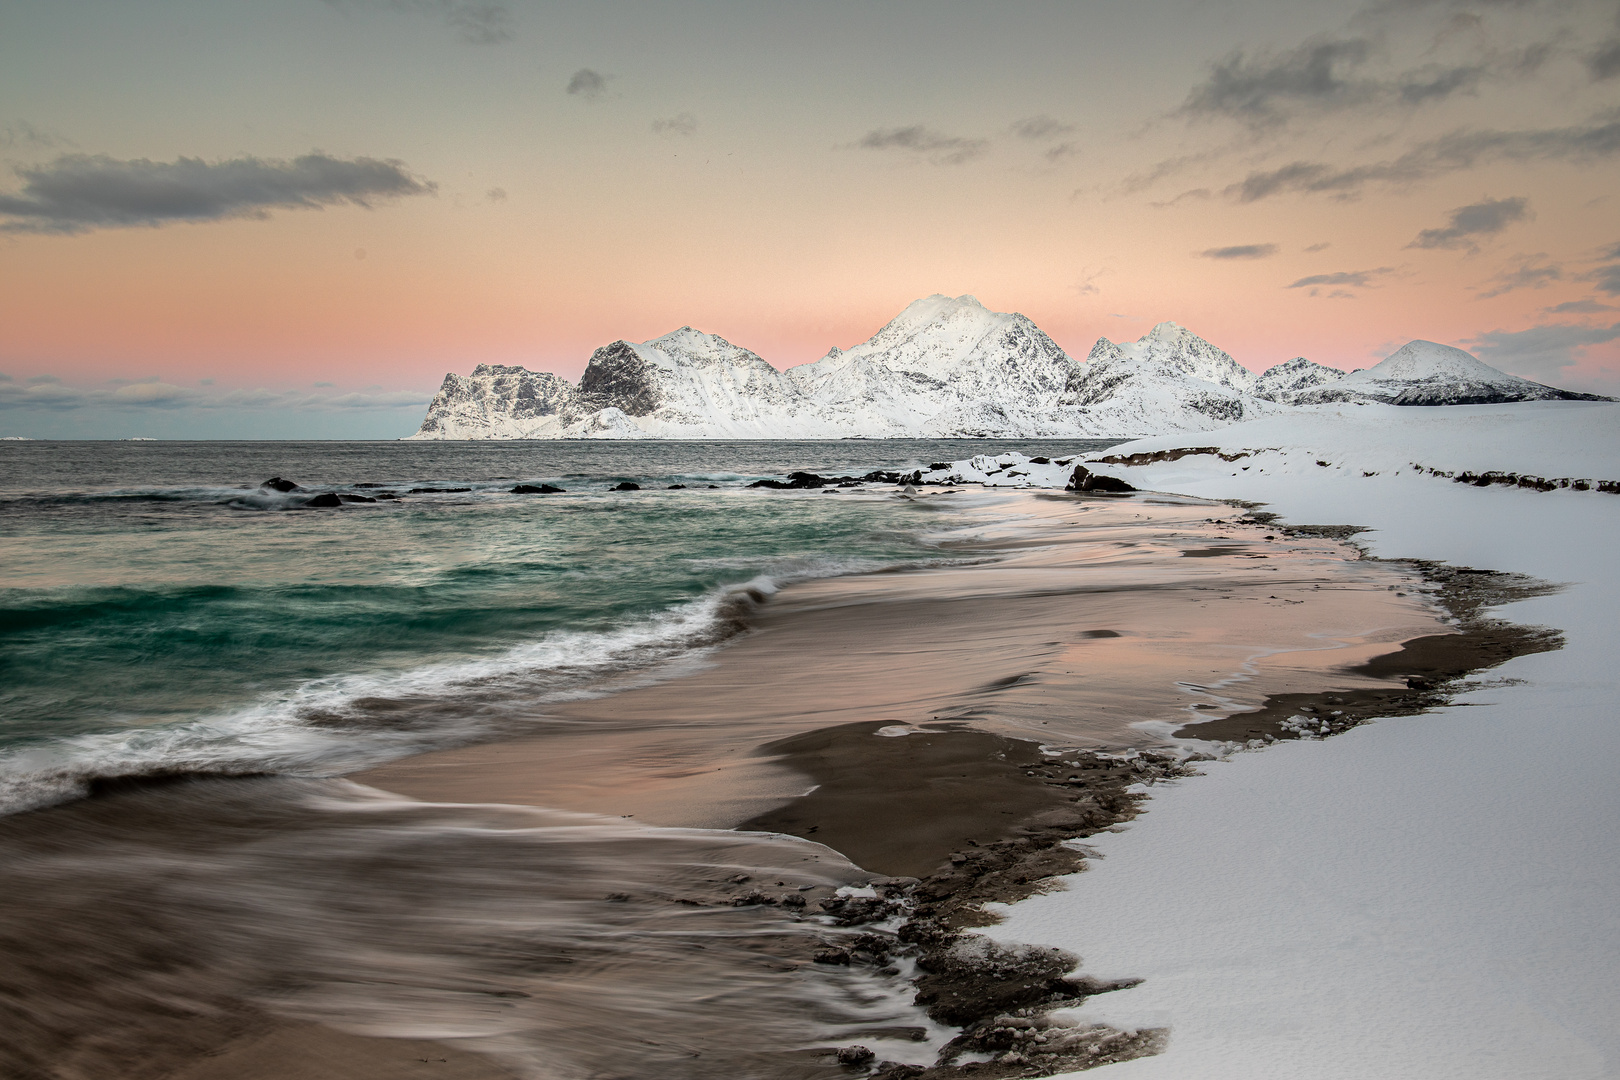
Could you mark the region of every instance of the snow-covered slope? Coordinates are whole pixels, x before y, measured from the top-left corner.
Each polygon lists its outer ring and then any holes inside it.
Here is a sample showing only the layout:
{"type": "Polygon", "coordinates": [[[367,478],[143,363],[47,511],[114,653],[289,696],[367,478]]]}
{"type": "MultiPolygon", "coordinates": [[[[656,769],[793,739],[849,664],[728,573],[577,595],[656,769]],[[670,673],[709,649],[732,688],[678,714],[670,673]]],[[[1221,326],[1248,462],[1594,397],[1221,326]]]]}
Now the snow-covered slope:
{"type": "Polygon", "coordinates": [[[1291,395],[1294,404],[1317,404],[1333,402],[1373,402],[1400,405],[1449,405],[1482,404],[1540,400],[1605,400],[1592,395],[1560,390],[1504,373],[1481,362],[1466,351],[1429,341],[1415,339],[1375,366],[1351,373],[1340,379],[1291,395]]]}
{"type": "Polygon", "coordinates": [[[1096,426],[1108,428],[1110,434],[1209,430],[1278,411],[1277,405],[1252,395],[1257,377],[1219,349],[1171,321],[1157,325],[1138,342],[1118,345],[1105,338],[1099,339],[1082,367],[1076,370],[1062,396],[1062,404],[1081,408],[1096,426]]]}
{"type": "Polygon", "coordinates": [[[1032,434],[1041,423],[1034,417],[1053,408],[1077,365],[1028,318],[1020,314],[990,312],[972,296],[950,297],[936,295],[914,302],[866,342],[846,351],[835,348],[820,360],[790,369],[789,376],[828,413],[865,434],[911,434],[924,425],[937,433],[974,429],[996,434],[1032,434]]]}
{"type": "Polygon", "coordinates": [[[521,438],[553,438],[563,425],[562,417],[577,395],[573,385],[553,374],[532,372],[520,366],[479,364],[468,377],[455,373],[447,374],[415,438],[452,439],[521,438]]]}
{"type": "Polygon", "coordinates": [[[1255,382],[1253,390],[1255,396],[1269,400],[1291,403],[1299,393],[1343,378],[1346,373],[1340,370],[1315,363],[1303,357],[1298,357],[1272,367],[1259,375],[1255,382]]]}
{"type": "Polygon", "coordinates": [[[544,438],[842,438],[1117,437],[1204,431],[1292,411],[1295,405],[1325,403],[1455,404],[1552,399],[1591,399],[1498,372],[1458,349],[1415,340],[1376,367],[1347,375],[1298,357],[1257,376],[1215,346],[1173,322],[1160,323],[1135,343],[1098,340],[1084,364],[1076,362],[1024,315],[989,311],[972,296],[932,296],[916,301],[865,343],[782,372],[748,350],[689,326],[640,344],[619,340],[594,352],[577,387],[558,377],[513,366],[479,365],[470,376],[448,374],[414,439],[544,438]]]}

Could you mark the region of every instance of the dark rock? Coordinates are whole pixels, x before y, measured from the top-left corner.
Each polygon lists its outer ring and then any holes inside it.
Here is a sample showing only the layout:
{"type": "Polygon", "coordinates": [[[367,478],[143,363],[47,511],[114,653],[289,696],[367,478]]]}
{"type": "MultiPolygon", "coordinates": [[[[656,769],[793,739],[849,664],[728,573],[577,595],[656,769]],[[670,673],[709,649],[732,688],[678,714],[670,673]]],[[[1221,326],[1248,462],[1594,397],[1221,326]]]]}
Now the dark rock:
{"type": "Polygon", "coordinates": [[[628,481],[624,481],[608,489],[611,491],[636,491],[641,490],[640,485],[628,481]]]}
{"type": "Polygon", "coordinates": [[[840,949],[824,949],[816,953],[813,958],[814,963],[829,965],[842,965],[846,966],[850,964],[850,956],[847,951],[840,949]]]}
{"type": "Polygon", "coordinates": [[[367,482],[363,483],[356,483],[353,486],[359,489],[372,489],[384,487],[384,484],[372,482],[367,482]]]}
{"type": "Polygon", "coordinates": [[[299,484],[277,476],[269,479],[261,484],[259,487],[285,493],[300,490],[299,484]]]}
{"type": "MultiPolygon", "coordinates": [[[[945,470],[950,468],[950,463],[946,462],[935,462],[930,464],[929,471],[938,471],[945,470]]],[[[1044,464],[1044,459],[1031,459],[1040,461],[1044,464]]]]}
{"type": "Polygon", "coordinates": [[[870,1065],[875,1059],[875,1053],[869,1048],[859,1045],[852,1045],[838,1049],[836,1057],[840,1065],[855,1067],[862,1067],[870,1065]]]}
{"type": "Polygon", "coordinates": [[[667,490],[682,490],[686,489],[686,485],[682,484],[672,484],[668,486],[667,490]]]}
{"type": "Polygon", "coordinates": [[[374,503],[378,501],[376,498],[368,496],[350,493],[342,493],[338,496],[342,502],[351,503],[374,503]]]}
{"type": "Polygon", "coordinates": [[[1082,465],[1076,465],[1066,489],[1081,492],[1101,492],[1124,493],[1135,492],[1137,489],[1122,480],[1114,477],[1092,473],[1082,465]]]}
{"type": "Polygon", "coordinates": [[[341,506],[344,501],[335,493],[324,493],[314,497],[303,504],[307,508],[324,508],[341,506]]]}
{"type": "Polygon", "coordinates": [[[652,413],[663,403],[654,371],[629,343],[621,340],[596,350],[582,375],[579,386],[580,404],[583,409],[594,411],[610,406],[618,408],[628,416],[642,416],[652,413]]]}
{"type": "Polygon", "coordinates": [[[1051,459],[1044,457],[1034,457],[1029,459],[1029,464],[1040,464],[1042,465],[1051,463],[1051,459]]]}
{"type": "Polygon", "coordinates": [[[409,490],[409,494],[450,493],[463,493],[471,491],[471,488],[463,487],[456,488],[413,488],[409,490]]]}
{"type": "Polygon", "coordinates": [[[515,494],[542,494],[561,493],[566,490],[550,484],[531,485],[525,484],[520,484],[509,490],[515,494]]]}

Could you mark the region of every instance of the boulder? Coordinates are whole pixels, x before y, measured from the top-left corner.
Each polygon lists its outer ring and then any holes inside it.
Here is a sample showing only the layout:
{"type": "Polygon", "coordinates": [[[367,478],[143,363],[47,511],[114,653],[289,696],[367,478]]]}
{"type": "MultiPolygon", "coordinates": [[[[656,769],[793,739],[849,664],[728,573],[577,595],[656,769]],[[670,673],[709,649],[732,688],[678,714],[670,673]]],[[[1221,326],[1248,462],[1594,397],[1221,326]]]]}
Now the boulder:
{"type": "Polygon", "coordinates": [[[640,485],[628,481],[624,481],[608,489],[611,491],[636,491],[641,490],[640,485]]]}
{"type": "Polygon", "coordinates": [[[300,490],[299,484],[277,476],[269,479],[261,484],[259,487],[285,493],[300,490]]]}
{"type": "Polygon", "coordinates": [[[343,501],[336,493],[324,493],[315,496],[302,505],[307,508],[319,508],[338,507],[343,505],[343,501]]]}
{"type": "Polygon", "coordinates": [[[1082,465],[1076,465],[1066,489],[1079,492],[1094,492],[1125,493],[1134,492],[1138,489],[1122,480],[1114,477],[1092,473],[1082,465]]]}
{"type": "Polygon", "coordinates": [[[515,494],[541,494],[562,493],[566,490],[554,485],[544,483],[539,485],[519,484],[509,490],[515,494]]]}

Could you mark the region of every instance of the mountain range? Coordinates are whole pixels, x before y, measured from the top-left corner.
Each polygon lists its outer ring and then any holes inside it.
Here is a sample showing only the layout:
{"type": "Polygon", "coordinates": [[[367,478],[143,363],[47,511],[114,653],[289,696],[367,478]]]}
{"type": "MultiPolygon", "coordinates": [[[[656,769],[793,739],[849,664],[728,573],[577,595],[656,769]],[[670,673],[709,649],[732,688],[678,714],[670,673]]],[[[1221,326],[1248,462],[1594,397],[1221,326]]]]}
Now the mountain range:
{"type": "Polygon", "coordinates": [[[1108,437],[1210,430],[1307,405],[1335,402],[1431,405],[1595,398],[1524,380],[1489,367],[1461,349],[1413,340],[1377,366],[1348,374],[1298,357],[1256,375],[1220,349],[1173,322],[1161,323],[1135,343],[1099,339],[1084,362],[1077,362],[1022,314],[990,312],[974,298],[937,295],[916,301],[865,343],[783,371],[746,349],[688,326],[640,344],[619,340],[594,351],[577,386],[558,376],[509,365],[478,365],[470,375],[447,374],[414,439],[693,438],[744,439],[803,438],[1108,437]]]}

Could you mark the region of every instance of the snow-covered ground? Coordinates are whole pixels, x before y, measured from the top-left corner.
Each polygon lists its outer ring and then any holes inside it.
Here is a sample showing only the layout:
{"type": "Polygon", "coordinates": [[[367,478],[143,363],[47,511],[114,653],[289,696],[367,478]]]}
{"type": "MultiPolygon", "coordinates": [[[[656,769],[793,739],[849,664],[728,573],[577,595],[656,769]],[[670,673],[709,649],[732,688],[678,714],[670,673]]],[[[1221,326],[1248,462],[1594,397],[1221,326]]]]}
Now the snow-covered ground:
{"type": "Polygon", "coordinates": [[[1108,1067],[1108,1076],[1184,1080],[1584,1080],[1620,1076],[1620,623],[1620,494],[1471,486],[1415,470],[1518,472],[1549,478],[1620,479],[1620,405],[1536,403],[1439,408],[1329,407],[1206,434],[1152,439],[1112,449],[1112,457],[1181,447],[1216,447],[1236,461],[1204,453],[1144,466],[1098,466],[1142,488],[1259,501],[1291,523],[1371,525],[1359,539],[1380,556],[1430,558],[1568,583],[1564,591],[1499,609],[1506,618],[1563,629],[1565,649],[1513,659],[1443,711],[1380,721],[1326,741],[1288,743],[1206,765],[1206,776],[1155,789],[1147,812],[1123,832],[1090,841],[1101,855],[1063,891],[1017,905],[995,935],[1071,948],[1095,977],[1140,976],[1141,986],[1090,1000],[1077,1016],[1125,1027],[1168,1026],[1171,1044],[1164,1055],[1108,1067]]]}

